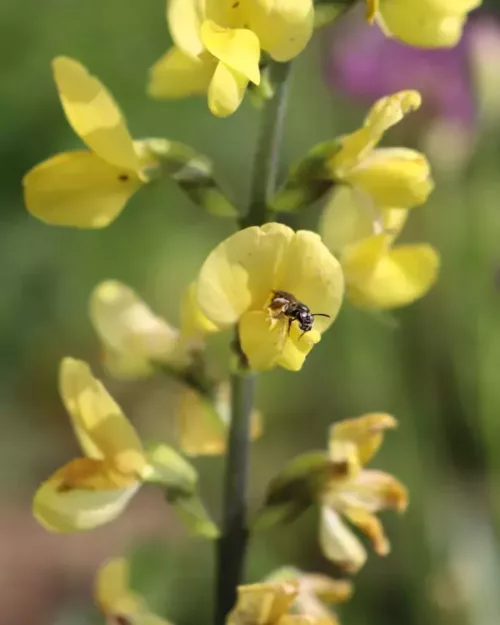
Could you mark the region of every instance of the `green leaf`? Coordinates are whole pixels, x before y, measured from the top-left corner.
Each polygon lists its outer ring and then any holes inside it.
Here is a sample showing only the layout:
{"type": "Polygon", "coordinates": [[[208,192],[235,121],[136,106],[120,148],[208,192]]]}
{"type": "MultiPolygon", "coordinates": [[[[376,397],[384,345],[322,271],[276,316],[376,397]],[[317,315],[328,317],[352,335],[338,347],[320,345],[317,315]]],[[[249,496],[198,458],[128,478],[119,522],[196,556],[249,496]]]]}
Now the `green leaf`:
{"type": "Polygon", "coordinates": [[[303,209],[324,196],[333,187],[335,183],[329,161],[333,158],[340,148],[340,142],[336,139],[318,145],[311,149],[306,156],[292,167],[284,184],[271,201],[270,208],[278,212],[293,212],[303,209]]]}
{"type": "Polygon", "coordinates": [[[216,539],[220,534],[219,529],[211,519],[200,498],[196,495],[189,496],[181,495],[174,495],[167,493],[167,499],[174,509],[179,517],[190,532],[195,535],[202,536],[209,539],[216,539]]]}
{"type": "Polygon", "coordinates": [[[167,490],[177,494],[181,494],[185,496],[192,495],[195,491],[198,478],[196,471],[188,461],[187,461],[171,447],[163,444],[159,444],[151,447],[146,451],[148,466],[142,478],[146,482],[155,483],[167,487],[167,490]]]}
{"type": "Polygon", "coordinates": [[[328,482],[334,470],[334,465],[327,452],[308,452],[297,457],[287,464],[269,484],[264,503],[253,525],[253,530],[264,530],[280,524],[291,522],[304,512],[317,501],[321,493],[327,488],[328,482]]]}
{"type": "Polygon", "coordinates": [[[153,177],[159,173],[174,180],[193,202],[211,214],[220,217],[237,217],[239,213],[223,192],[214,177],[213,170],[213,165],[210,159],[184,144],[163,139],[147,139],[136,143],[144,161],[151,166],[150,172],[153,177]],[[155,169],[160,165],[159,170],[155,169]]]}

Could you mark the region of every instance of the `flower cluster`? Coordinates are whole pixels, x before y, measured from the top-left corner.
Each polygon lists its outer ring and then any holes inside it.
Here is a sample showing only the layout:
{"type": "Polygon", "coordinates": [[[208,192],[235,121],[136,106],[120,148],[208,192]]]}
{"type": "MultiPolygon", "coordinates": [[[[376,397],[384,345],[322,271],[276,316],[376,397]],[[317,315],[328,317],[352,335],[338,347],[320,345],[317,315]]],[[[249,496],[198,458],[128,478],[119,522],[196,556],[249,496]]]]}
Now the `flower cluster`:
{"type": "MultiPolygon", "coordinates": [[[[309,353],[336,320],[345,294],[352,304],[365,309],[387,309],[406,305],[425,295],[438,277],[439,255],[428,243],[396,243],[409,216],[428,199],[434,185],[426,156],[414,149],[380,146],[384,133],[421,105],[421,95],[412,89],[384,95],[372,105],[361,128],[314,147],[289,170],[280,188],[273,183],[281,102],[270,107],[276,128],[263,132],[266,155],[256,158],[273,170],[255,178],[250,206],[246,213],[217,185],[211,160],[188,146],[160,138],[133,140],[118,106],[107,89],[76,60],[58,56],[53,63],[54,79],[67,121],[87,148],[59,154],[33,167],[23,180],[26,209],[45,223],[88,229],[107,227],[142,186],[172,179],[193,203],[214,216],[238,219],[239,229],[212,249],[180,299],[178,328],[157,313],[130,287],[115,280],[103,280],[90,294],[89,309],[106,373],[123,381],[164,374],[177,382],[178,405],[169,410],[178,427],[176,444],[187,456],[228,454],[228,490],[230,521],[222,524],[221,564],[235,557],[237,570],[243,562],[244,539],[235,547],[231,532],[246,536],[242,509],[233,514],[245,494],[236,488],[247,467],[233,473],[232,463],[247,462],[246,446],[262,434],[262,415],[253,405],[251,380],[259,373],[278,367],[291,371],[301,370],[309,353]],[[207,345],[213,336],[231,331],[230,381],[217,374],[207,345]],[[293,211],[295,219],[314,202],[323,202],[319,233],[282,224],[293,211]]],[[[35,517],[49,532],[87,531],[115,519],[145,482],[155,484],[191,532],[214,540],[220,533],[200,499],[197,470],[174,448],[162,442],[145,447],[131,422],[85,362],[65,357],[60,364],[59,391],[83,454],[54,472],[37,490],[33,504],[35,517]]],[[[271,71],[302,53],[319,22],[338,17],[352,0],[314,6],[313,0],[168,0],[167,18],[174,46],[151,68],[148,91],[153,98],[176,98],[207,93],[210,112],[222,118],[235,112],[248,90],[268,81],[269,88],[261,98],[285,97],[271,71]]],[[[304,453],[290,462],[269,482],[265,499],[251,528],[254,532],[285,524],[312,506],[320,508],[319,544],[324,555],[347,573],[356,573],[366,562],[366,550],[345,521],[367,534],[377,555],[388,555],[391,546],[376,513],[386,509],[405,511],[409,499],[405,488],[393,475],[366,467],[380,447],[385,431],[397,425],[391,414],[374,412],[332,424],[326,451],[304,453]]],[[[338,625],[337,615],[329,608],[351,597],[352,583],[284,566],[259,583],[241,586],[235,571],[218,598],[227,625],[338,625]]],[[[386,34],[420,47],[450,46],[456,44],[468,12],[480,3],[476,0],[365,0],[366,23],[377,22],[386,34]]],[[[129,565],[122,558],[105,563],[97,576],[96,599],[109,623],[166,625],[129,586],[129,565]]]]}
{"type": "Polygon", "coordinates": [[[261,80],[261,57],[263,53],[280,62],[288,61],[298,55],[304,48],[312,35],[314,19],[313,0],[298,0],[277,3],[271,0],[206,0],[171,0],[167,5],[167,17],[174,46],[152,67],[148,91],[153,98],[180,98],[192,95],[207,93],[209,108],[213,114],[222,117],[232,114],[239,107],[249,84],[259,85],[261,80]]]}

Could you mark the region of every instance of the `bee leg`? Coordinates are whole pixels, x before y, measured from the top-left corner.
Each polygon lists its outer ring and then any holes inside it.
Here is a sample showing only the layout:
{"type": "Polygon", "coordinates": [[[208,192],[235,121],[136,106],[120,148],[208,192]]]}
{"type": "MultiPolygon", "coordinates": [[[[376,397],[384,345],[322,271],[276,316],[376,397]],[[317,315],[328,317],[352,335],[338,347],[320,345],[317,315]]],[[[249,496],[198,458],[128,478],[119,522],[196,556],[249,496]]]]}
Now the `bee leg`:
{"type": "Polygon", "coordinates": [[[289,335],[291,330],[291,326],[293,321],[293,318],[288,318],[288,323],[287,334],[289,335]]]}

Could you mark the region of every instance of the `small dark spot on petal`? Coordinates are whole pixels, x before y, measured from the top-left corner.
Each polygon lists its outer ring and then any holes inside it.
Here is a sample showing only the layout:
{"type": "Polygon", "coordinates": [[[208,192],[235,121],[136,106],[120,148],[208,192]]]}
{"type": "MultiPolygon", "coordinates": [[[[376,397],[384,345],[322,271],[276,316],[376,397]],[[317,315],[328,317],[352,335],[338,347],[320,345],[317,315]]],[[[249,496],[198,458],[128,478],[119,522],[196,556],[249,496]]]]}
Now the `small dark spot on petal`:
{"type": "Polygon", "coordinates": [[[64,481],[62,481],[57,487],[56,489],[58,493],[66,493],[72,490],[72,486],[68,483],[64,481]]]}
{"type": "Polygon", "coordinates": [[[240,2],[238,1],[237,1],[232,4],[232,8],[237,8],[239,6],[240,2]]]}
{"type": "Polygon", "coordinates": [[[126,174],[120,174],[118,177],[119,180],[124,182],[129,180],[129,176],[126,174]]]}

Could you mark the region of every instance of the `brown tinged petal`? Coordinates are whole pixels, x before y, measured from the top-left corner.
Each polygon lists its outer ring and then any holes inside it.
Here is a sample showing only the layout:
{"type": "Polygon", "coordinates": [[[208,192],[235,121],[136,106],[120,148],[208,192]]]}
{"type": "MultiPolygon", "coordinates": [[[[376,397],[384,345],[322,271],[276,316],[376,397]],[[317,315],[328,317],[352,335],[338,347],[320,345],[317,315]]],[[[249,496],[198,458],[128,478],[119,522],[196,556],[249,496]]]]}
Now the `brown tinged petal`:
{"type": "Polygon", "coordinates": [[[392,429],[397,427],[397,422],[395,418],[388,414],[384,413],[369,413],[359,417],[346,419],[332,425],[329,432],[330,448],[334,442],[341,441],[351,442],[355,444],[357,448],[361,465],[367,464],[376,453],[380,447],[383,441],[383,437],[385,429],[392,429]]]}

